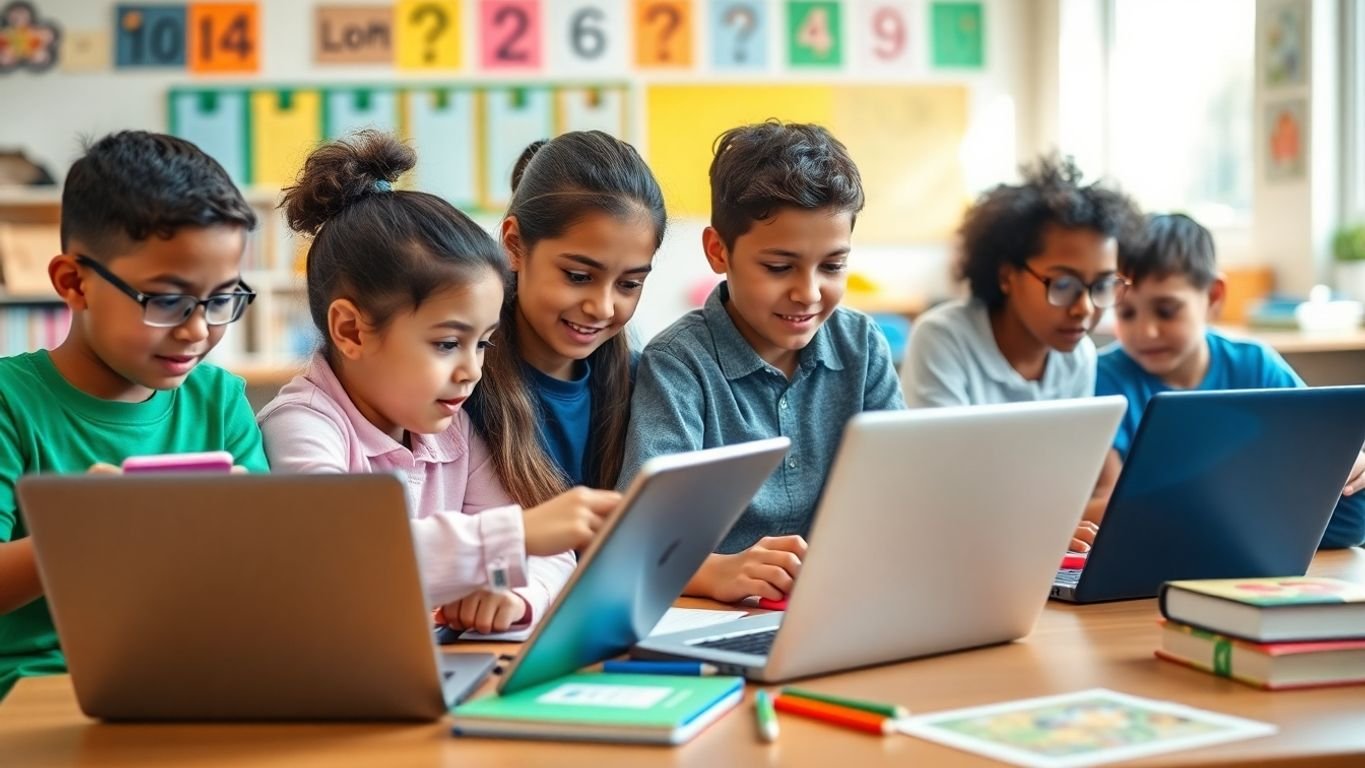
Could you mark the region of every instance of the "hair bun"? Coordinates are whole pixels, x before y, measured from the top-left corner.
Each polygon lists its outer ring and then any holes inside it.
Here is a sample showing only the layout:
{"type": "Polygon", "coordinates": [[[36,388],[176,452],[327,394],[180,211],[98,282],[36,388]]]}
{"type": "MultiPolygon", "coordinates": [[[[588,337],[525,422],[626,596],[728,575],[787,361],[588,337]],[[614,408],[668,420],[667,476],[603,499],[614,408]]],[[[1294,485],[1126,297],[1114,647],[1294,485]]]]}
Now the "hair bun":
{"type": "Polygon", "coordinates": [[[548,143],[548,139],[541,139],[533,142],[525,148],[519,157],[514,166],[511,177],[511,191],[515,193],[520,184],[526,169],[532,159],[538,151],[548,143]]]}
{"type": "Polygon", "coordinates": [[[393,182],[416,164],[415,152],[393,136],[373,129],[367,129],[321,146],[309,155],[294,185],[286,188],[281,204],[290,227],[299,232],[315,236],[325,223],[359,200],[377,194],[387,194],[393,182]]]}

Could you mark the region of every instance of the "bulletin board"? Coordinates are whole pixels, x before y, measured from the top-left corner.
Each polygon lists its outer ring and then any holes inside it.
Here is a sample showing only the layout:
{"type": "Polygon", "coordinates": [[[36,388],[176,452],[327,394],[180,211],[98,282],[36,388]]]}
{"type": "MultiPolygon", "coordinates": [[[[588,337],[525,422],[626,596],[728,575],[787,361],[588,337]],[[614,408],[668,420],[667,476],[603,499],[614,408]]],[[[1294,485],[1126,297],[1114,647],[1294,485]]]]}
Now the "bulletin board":
{"type": "Polygon", "coordinates": [[[649,162],[662,184],[673,215],[707,218],[710,206],[708,173],[715,137],[732,126],[773,118],[823,124],[846,145],[861,173],[867,203],[859,222],[859,239],[868,242],[925,242],[945,239],[959,220],[967,193],[958,156],[968,120],[968,89],[957,85],[777,85],[755,83],[715,85],[657,85],[646,88],[649,162]]]}
{"type": "Polygon", "coordinates": [[[627,111],[629,88],[624,84],[556,86],[501,83],[475,84],[424,83],[402,86],[172,88],[168,97],[169,131],[199,145],[218,160],[237,183],[244,186],[280,187],[293,182],[307,154],[319,144],[369,127],[393,133],[413,144],[420,161],[410,185],[444,196],[455,205],[473,210],[504,209],[510,196],[510,173],[521,152],[533,141],[567,131],[600,129],[621,137],[631,136],[627,111]]]}
{"type": "Polygon", "coordinates": [[[961,157],[976,88],[993,67],[990,30],[1001,0],[217,0],[205,3],[150,0],[0,0],[0,83],[19,102],[39,100],[52,89],[80,88],[86,96],[79,114],[54,108],[13,126],[11,141],[38,148],[40,157],[70,159],[72,140],[57,133],[78,118],[93,131],[125,126],[166,129],[202,145],[243,187],[276,188],[293,181],[306,154],[320,142],[367,127],[393,132],[414,144],[420,163],[408,182],[474,211],[497,212],[507,203],[510,167],[528,142],[576,129],[603,129],[638,145],[663,183],[671,215],[707,216],[706,170],[715,136],[733,125],[771,118],[822,123],[848,146],[864,177],[868,204],[858,226],[861,241],[895,243],[942,241],[967,202],[961,157]]]}

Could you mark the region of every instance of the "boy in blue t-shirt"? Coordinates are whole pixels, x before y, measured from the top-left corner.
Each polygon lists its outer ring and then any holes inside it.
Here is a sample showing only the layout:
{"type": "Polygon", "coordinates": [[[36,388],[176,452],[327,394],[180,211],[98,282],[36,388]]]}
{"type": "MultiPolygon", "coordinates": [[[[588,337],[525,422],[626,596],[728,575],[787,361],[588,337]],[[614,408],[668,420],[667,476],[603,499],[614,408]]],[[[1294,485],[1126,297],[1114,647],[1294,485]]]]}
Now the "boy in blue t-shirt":
{"type": "MultiPolygon", "coordinates": [[[[1140,248],[1120,249],[1119,270],[1131,283],[1116,306],[1116,331],[1119,341],[1100,352],[1096,395],[1123,394],[1130,404],[1117,434],[1113,448],[1119,459],[1125,461],[1148,401],[1157,393],[1170,390],[1213,390],[1304,387],[1304,382],[1275,351],[1255,341],[1230,339],[1209,328],[1208,321],[1224,299],[1226,285],[1216,271],[1212,235],[1194,220],[1181,214],[1151,216],[1148,221],[1146,243],[1140,248]]],[[[1355,546],[1365,541],[1365,494],[1355,495],[1365,460],[1361,454],[1320,546],[1324,548],[1355,546]]]]}

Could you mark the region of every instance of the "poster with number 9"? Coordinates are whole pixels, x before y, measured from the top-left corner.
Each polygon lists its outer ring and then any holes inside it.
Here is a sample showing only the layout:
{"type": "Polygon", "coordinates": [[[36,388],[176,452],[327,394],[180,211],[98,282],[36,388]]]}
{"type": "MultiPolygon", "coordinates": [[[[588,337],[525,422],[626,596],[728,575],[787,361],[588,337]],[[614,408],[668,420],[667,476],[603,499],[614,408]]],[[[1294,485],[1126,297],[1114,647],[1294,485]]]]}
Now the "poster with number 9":
{"type": "Polygon", "coordinates": [[[484,70],[511,70],[524,71],[541,69],[543,44],[541,5],[540,0],[480,0],[478,33],[481,65],[484,70]]]}
{"type": "Polygon", "coordinates": [[[768,47],[769,25],[767,3],[762,0],[713,0],[710,4],[710,36],[711,66],[717,70],[766,70],[768,66],[768,47]]]}
{"type": "Polygon", "coordinates": [[[790,0],[787,4],[787,39],[790,65],[794,67],[839,67],[843,61],[842,2],[824,1],[790,0]]]}
{"type": "Polygon", "coordinates": [[[630,46],[627,23],[627,0],[550,0],[547,4],[548,17],[545,35],[548,43],[551,71],[558,74],[609,76],[615,78],[625,77],[628,66],[628,53],[630,46]]]}
{"type": "Polygon", "coordinates": [[[910,0],[858,0],[849,23],[851,57],[858,71],[880,74],[905,74],[922,72],[923,67],[923,54],[921,12],[919,4],[910,0]]]}

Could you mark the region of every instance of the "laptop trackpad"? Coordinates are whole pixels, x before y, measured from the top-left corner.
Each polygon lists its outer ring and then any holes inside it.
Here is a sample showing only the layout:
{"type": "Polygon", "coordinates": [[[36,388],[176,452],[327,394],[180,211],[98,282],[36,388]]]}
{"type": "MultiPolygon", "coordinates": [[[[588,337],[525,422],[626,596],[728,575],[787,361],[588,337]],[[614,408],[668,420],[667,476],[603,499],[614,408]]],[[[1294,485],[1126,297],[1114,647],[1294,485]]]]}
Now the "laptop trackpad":
{"type": "Polygon", "coordinates": [[[498,658],[491,653],[441,653],[438,657],[438,669],[441,675],[444,698],[448,706],[454,706],[469,696],[491,673],[498,658]]]}

